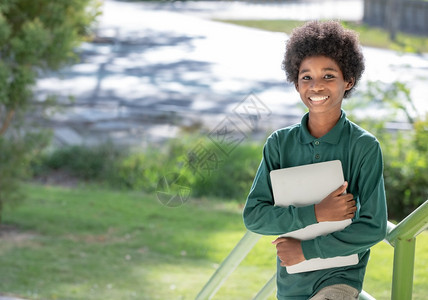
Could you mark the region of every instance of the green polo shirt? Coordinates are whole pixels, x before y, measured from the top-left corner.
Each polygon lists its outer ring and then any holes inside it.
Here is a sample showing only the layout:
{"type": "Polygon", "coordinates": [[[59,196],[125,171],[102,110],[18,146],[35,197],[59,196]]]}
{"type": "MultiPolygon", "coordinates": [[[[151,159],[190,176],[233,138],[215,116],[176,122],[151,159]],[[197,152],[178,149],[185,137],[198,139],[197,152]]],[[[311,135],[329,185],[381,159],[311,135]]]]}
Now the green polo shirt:
{"type": "Polygon", "coordinates": [[[308,299],[323,287],[335,284],[347,284],[361,291],[366,267],[369,257],[370,247],[384,239],[386,232],[387,216],[383,174],[383,163],[381,149],[375,137],[348,119],[342,110],[342,115],[334,128],[321,138],[314,138],[307,129],[308,113],[303,116],[301,123],[276,131],[267,139],[263,151],[263,157],[247,199],[243,214],[244,222],[248,230],[265,235],[278,235],[302,228],[317,222],[313,205],[302,207],[275,207],[269,174],[271,170],[340,159],[345,179],[348,183],[347,192],[353,194],[357,205],[357,211],[352,223],[343,230],[302,242],[303,253],[306,259],[342,256],[358,253],[360,258],[358,265],[288,275],[285,268],[277,264],[277,299],[308,299]]]}

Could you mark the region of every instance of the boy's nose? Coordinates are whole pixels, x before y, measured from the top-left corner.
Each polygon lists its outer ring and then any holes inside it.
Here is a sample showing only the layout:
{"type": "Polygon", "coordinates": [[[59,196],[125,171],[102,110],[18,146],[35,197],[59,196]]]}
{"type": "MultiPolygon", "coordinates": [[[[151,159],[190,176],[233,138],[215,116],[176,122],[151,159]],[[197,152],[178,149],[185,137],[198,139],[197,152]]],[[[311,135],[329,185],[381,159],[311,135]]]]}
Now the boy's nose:
{"type": "Polygon", "coordinates": [[[324,85],[319,81],[315,80],[313,80],[311,87],[310,85],[311,90],[316,91],[320,91],[324,89],[324,85]]]}

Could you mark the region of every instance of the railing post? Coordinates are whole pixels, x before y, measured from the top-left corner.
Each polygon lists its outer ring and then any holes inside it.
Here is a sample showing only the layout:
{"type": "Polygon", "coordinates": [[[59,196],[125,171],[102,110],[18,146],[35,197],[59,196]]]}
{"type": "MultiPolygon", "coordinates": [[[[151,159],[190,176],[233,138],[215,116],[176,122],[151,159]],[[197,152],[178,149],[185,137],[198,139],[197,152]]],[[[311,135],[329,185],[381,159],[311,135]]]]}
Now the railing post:
{"type": "Polygon", "coordinates": [[[227,257],[221,264],[197,296],[195,300],[204,300],[211,299],[215,294],[222,284],[226,279],[236,268],[246,256],[262,236],[248,231],[245,234],[235,247],[227,257]]]}
{"type": "MultiPolygon", "coordinates": [[[[393,275],[391,297],[392,300],[411,300],[412,296],[415,252],[415,240],[416,236],[428,227],[428,199],[419,207],[397,225],[388,222],[387,234],[385,241],[394,247],[393,275]]],[[[262,236],[247,231],[226,259],[222,263],[196,297],[196,300],[206,300],[211,299],[226,279],[234,270],[246,256],[262,236]]],[[[276,276],[274,275],[257,294],[254,300],[260,300],[265,299],[272,293],[275,288],[276,276]]],[[[363,290],[359,296],[359,299],[370,300],[375,299],[365,292],[363,290]]]]}
{"type": "Polygon", "coordinates": [[[362,300],[377,300],[369,294],[363,290],[362,290],[360,294],[359,293],[359,298],[357,299],[362,300]]]}
{"type": "Polygon", "coordinates": [[[413,238],[423,231],[428,228],[428,200],[427,200],[416,209],[396,226],[392,226],[388,225],[388,229],[389,231],[386,238],[389,243],[393,246],[395,246],[395,240],[399,238],[404,239],[408,238],[409,239],[413,238]]]}
{"type": "Polygon", "coordinates": [[[271,278],[263,287],[257,294],[253,299],[254,300],[264,300],[268,298],[276,288],[276,282],[277,274],[275,273],[271,278]]]}
{"type": "Polygon", "coordinates": [[[397,238],[395,241],[395,245],[393,267],[393,276],[392,283],[391,300],[412,300],[413,280],[414,269],[415,251],[415,237],[412,238],[397,238]]]}

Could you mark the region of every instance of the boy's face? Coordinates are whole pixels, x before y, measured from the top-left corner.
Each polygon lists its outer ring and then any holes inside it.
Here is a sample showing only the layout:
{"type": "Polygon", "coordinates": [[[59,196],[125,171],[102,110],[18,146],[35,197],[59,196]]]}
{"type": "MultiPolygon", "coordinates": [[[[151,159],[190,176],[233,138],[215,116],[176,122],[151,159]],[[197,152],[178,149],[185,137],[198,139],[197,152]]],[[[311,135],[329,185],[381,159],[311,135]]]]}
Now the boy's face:
{"type": "Polygon", "coordinates": [[[348,82],[344,81],[343,75],[341,70],[336,62],[330,58],[325,56],[315,56],[305,58],[302,62],[299,69],[298,80],[296,87],[304,104],[308,107],[310,113],[336,113],[341,110],[341,105],[345,91],[351,89],[354,83],[354,79],[348,82]]]}

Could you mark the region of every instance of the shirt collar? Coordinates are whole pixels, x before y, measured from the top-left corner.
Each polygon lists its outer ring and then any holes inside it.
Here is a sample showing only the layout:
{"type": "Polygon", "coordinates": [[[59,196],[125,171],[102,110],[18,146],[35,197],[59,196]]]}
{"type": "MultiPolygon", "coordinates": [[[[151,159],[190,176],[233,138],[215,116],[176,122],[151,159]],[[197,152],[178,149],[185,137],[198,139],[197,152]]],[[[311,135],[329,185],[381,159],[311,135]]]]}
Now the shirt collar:
{"type": "Polygon", "coordinates": [[[307,125],[309,114],[310,113],[306,113],[303,117],[301,121],[301,127],[300,142],[303,144],[308,144],[316,140],[323,142],[326,142],[332,144],[338,144],[347,119],[346,114],[342,109],[341,116],[339,120],[333,128],[325,135],[318,139],[312,136],[309,131],[307,125]]]}

